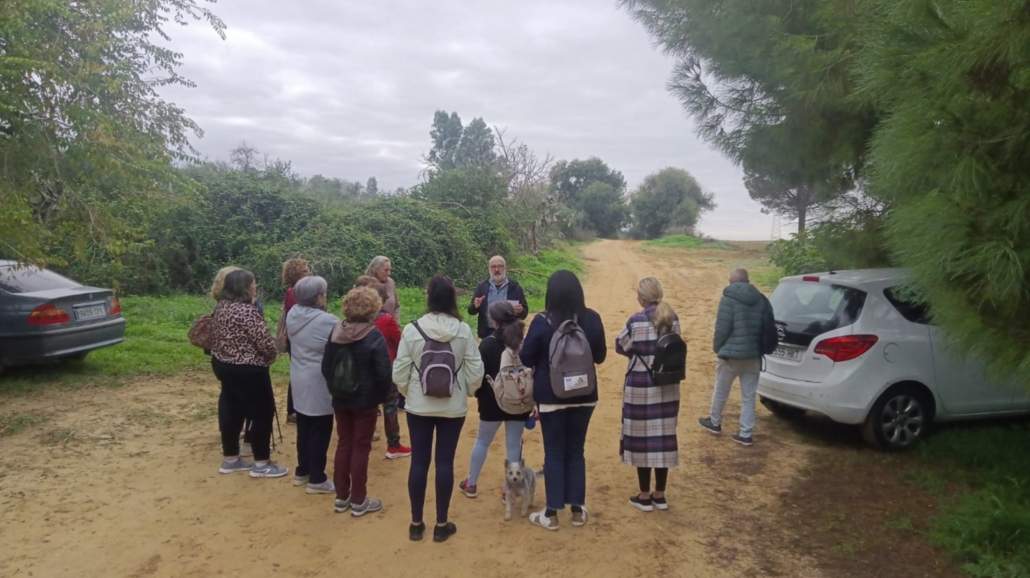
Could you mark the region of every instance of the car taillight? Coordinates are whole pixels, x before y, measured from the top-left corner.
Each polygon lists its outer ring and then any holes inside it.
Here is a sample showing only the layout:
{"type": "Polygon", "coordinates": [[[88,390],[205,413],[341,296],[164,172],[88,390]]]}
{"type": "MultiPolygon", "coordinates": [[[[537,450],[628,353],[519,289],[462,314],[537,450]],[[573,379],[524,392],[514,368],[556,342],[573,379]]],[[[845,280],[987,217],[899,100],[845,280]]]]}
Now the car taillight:
{"type": "Polygon", "coordinates": [[[116,315],[121,314],[122,308],[119,301],[116,297],[112,297],[109,309],[109,315],[116,315]]]}
{"type": "Polygon", "coordinates": [[[802,277],[802,281],[805,282],[813,282],[817,283],[820,281],[820,277],[816,275],[807,275],[802,277]]]}
{"type": "Polygon", "coordinates": [[[818,343],[814,349],[814,353],[823,355],[829,358],[835,362],[841,362],[851,360],[861,356],[871,348],[878,341],[878,337],[874,335],[850,335],[826,339],[818,343]]]}
{"type": "Polygon", "coordinates": [[[29,325],[40,326],[63,324],[70,321],[70,317],[67,312],[59,308],[50,302],[39,306],[32,310],[28,318],[29,325]]]}

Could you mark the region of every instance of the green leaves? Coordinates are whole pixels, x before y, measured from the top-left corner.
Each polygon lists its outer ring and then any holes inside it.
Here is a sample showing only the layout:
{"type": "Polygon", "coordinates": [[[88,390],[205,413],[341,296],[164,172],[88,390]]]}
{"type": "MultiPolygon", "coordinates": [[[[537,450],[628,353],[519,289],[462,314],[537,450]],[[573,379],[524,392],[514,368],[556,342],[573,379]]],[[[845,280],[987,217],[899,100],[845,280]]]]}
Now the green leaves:
{"type": "Polygon", "coordinates": [[[670,229],[675,228],[691,234],[702,211],[711,210],[715,206],[712,195],[704,193],[695,179],[685,170],[670,167],[647,177],[632,197],[630,204],[632,212],[634,236],[651,240],[660,237],[670,229]]]}

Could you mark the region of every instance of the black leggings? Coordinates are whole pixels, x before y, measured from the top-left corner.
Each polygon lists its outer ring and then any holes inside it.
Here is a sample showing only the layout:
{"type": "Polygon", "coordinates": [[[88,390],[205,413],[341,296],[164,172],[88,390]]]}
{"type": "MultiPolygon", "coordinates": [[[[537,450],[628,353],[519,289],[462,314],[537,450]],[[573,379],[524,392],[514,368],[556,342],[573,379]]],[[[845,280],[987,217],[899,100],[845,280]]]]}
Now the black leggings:
{"type": "Polygon", "coordinates": [[[225,364],[212,358],[214,373],[221,383],[221,391],[218,404],[219,418],[219,427],[221,432],[223,456],[239,456],[239,438],[245,419],[251,421],[250,438],[255,460],[264,461],[269,460],[274,408],[274,396],[268,367],[225,364]]]}
{"type": "MultiPolygon", "coordinates": [[[[637,470],[640,492],[645,493],[650,492],[651,468],[638,467],[637,470]]],[[[655,492],[664,492],[666,487],[668,472],[668,468],[654,468],[655,474],[655,492]]]]}
{"type": "Polygon", "coordinates": [[[454,481],[454,459],[461,431],[465,418],[428,417],[407,413],[407,418],[412,449],[408,486],[413,522],[420,524],[423,520],[424,503],[428,478],[428,472],[433,452],[434,429],[436,433],[435,456],[435,490],[437,523],[442,524],[448,521],[448,512],[454,481]]]}

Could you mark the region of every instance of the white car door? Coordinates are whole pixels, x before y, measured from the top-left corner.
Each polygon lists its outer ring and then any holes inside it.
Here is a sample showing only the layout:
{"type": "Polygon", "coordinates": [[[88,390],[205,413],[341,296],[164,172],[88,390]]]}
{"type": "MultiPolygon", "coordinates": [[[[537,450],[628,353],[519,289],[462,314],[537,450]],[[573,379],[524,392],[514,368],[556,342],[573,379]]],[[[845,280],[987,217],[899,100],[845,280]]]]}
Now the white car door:
{"type": "Polygon", "coordinates": [[[986,370],[983,363],[965,356],[939,327],[931,325],[931,343],[933,350],[935,381],[934,388],[949,415],[960,415],[1008,411],[1013,409],[1015,391],[1011,385],[998,385],[988,380],[986,370]]]}

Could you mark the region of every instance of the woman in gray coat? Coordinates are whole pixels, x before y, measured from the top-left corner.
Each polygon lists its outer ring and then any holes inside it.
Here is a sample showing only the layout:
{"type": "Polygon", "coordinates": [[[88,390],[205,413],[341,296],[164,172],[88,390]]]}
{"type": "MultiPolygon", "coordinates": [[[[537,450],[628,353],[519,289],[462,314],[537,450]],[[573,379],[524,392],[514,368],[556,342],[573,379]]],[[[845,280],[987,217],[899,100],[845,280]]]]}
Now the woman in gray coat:
{"type": "Polygon", "coordinates": [[[327,283],[323,277],[309,276],[297,281],[293,289],[297,303],[290,310],[286,318],[286,329],[291,346],[290,376],[297,419],[297,449],[298,463],[294,477],[294,486],[305,486],[308,494],[335,494],[334,484],[325,473],[327,454],[333,430],[333,413],[332,400],[321,369],[326,344],[339,318],[325,311],[327,296],[327,283]]]}

